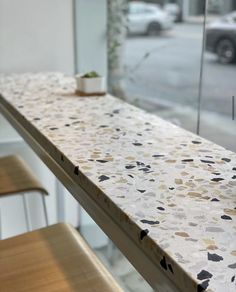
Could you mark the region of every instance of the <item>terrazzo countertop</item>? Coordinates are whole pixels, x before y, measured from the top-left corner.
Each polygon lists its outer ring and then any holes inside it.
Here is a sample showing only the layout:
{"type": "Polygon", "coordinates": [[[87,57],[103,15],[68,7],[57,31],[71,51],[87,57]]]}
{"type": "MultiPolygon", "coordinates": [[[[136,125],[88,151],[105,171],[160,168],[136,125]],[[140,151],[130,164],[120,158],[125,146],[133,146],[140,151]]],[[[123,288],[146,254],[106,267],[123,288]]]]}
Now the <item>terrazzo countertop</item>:
{"type": "Polygon", "coordinates": [[[130,235],[181,291],[216,291],[221,292],[236,291],[236,154],[225,149],[111,96],[82,98],[75,95],[75,84],[74,79],[60,74],[47,73],[43,74],[0,75],[0,103],[11,108],[17,117],[44,146],[53,158],[61,164],[96,201],[108,213],[128,231],[130,235]]]}

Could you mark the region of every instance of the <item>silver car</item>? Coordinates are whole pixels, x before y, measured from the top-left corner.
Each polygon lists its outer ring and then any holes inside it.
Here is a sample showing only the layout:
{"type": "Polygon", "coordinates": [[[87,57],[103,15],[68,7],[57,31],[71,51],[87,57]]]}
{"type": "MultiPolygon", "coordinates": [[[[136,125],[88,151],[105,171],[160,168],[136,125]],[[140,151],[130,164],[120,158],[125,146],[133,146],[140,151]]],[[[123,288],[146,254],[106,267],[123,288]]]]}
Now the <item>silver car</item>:
{"type": "Polygon", "coordinates": [[[157,35],[163,30],[172,29],[174,20],[172,16],[162,9],[158,5],[145,3],[140,1],[134,1],[129,3],[128,22],[128,29],[129,33],[135,33],[151,35],[157,35]]]}
{"type": "Polygon", "coordinates": [[[235,11],[211,23],[207,26],[206,33],[206,50],[217,54],[218,58],[221,63],[227,64],[236,61],[236,11],[235,11]]]}

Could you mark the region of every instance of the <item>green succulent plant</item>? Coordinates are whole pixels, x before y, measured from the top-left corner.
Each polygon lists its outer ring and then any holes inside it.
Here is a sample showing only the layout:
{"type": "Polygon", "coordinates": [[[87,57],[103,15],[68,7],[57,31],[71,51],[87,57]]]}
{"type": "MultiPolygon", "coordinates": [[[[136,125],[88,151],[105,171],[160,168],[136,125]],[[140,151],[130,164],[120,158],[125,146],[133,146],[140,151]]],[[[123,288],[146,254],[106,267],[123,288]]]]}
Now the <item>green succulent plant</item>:
{"type": "Polygon", "coordinates": [[[96,78],[101,76],[95,71],[90,71],[92,72],[89,72],[82,76],[82,78],[96,78]]]}

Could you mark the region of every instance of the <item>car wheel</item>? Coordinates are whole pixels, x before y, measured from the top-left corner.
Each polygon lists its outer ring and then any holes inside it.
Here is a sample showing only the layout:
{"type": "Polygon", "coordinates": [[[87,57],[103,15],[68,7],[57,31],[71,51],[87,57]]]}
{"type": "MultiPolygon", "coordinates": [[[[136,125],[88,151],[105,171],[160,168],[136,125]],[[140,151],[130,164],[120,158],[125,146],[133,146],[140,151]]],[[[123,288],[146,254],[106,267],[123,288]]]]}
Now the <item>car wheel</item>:
{"type": "Polygon", "coordinates": [[[222,39],[217,43],[216,50],[217,55],[220,62],[220,63],[224,64],[228,64],[231,63],[235,60],[236,54],[236,49],[233,43],[230,39],[222,39]]]}
{"type": "Polygon", "coordinates": [[[147,30],[147,35],[151,36],[155,36],[159,34],[160,34],[161,28],[160,24],[156,22],[153,22],[149,24],[147,30]]]}

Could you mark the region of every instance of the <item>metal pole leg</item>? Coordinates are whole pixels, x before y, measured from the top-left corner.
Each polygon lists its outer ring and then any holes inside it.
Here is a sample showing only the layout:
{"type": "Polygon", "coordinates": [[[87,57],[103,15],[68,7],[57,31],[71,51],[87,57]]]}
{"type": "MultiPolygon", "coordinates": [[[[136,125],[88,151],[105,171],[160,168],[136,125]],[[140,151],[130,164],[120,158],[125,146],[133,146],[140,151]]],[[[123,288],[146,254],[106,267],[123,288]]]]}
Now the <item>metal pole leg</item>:
{"type": "Polygon", "coordinates": [[[24,209],[25,217],[27,229],[27,231],[31,231],[32,229],[30,225],[29,216],[27,203],[26,196],[24,193],[22,196],[23,201],[23,205],[24,209]]]}
{"type": "Polygon", "coordinates": [[[115,255],[114,254],[116,250],[116,248],[113,242],[109,239],[108,240],[107,251],[108,259],[111,265],[114,265],[114,259],[115,255]]]}
{"type": "Polygon", "coordinates": [[[63,186],[57,178],[56,180],[56,185],[57,203],[57,210],[58,222],[65,222],[65,199],[64,188],[63,186]]]}
{"type": "Polygon", "coordinates": [[[41,195],[43,207],[45,218],[46,227],[47,226],[49,226],[48,216],[47,212],[46,201],[45,194],[42,193],[41,195]]]}

